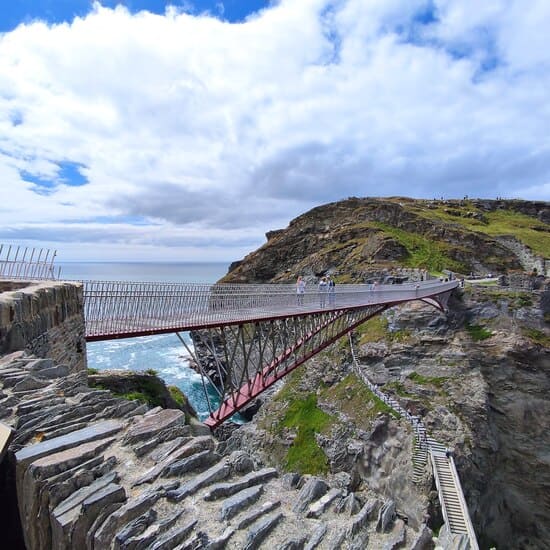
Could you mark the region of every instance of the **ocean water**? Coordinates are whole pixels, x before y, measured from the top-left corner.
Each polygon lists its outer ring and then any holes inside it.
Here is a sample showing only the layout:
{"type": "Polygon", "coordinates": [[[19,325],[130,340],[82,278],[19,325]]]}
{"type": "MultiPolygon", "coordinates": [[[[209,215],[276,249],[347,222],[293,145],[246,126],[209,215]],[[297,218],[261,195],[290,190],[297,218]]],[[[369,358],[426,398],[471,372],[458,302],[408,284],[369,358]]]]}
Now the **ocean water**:
{"type": "MultiPolygon", "coordinates": [[[[201,419],[205,419],[209,413],[200,375],[188,367],[189,354],[175,334],[157,335],[88,343],[87,348],[88,367],[103,370],[111,369],[138,370],[154,369],[167,384],[179,387],[186,395],[201,419]]],[[[148,282],[152,281],[165,282],[214,283],[227,273],[228,263],[129,263],[68,262],[59,264],[61,268],[61,279],[148,282]]],[[[190,346],[191,342],[188,333],[181,334],[190,346]]],[[[215,394],[211,388],[209,394],[212,401],[216,403],[215,394]]]]}

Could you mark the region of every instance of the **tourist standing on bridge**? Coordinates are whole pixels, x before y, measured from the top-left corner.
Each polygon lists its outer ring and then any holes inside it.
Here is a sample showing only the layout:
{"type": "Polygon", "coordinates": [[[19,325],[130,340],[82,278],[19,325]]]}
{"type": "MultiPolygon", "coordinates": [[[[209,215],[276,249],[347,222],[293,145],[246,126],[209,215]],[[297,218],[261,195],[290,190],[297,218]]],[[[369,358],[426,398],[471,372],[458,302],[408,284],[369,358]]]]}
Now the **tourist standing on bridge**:
{"type": "Polygon", "coordinates": [[[335,304],[335,283],[333,279],[329,277],[328,280],[328,298],[329,306],[334,306],[335,304]]]}
{"type": "Polygon", "coordinates": [[[299,275],[296,283],[297,303],[301,307],[304,303],[304,298],[306,283],[304,279],[300,276],[299,275]]]}
{"type": "Polygon", "coordinates": [[[322,277],[319,283],[318,289],[319,293],[320,307],[325,307],[326,302],[326,298],[328,286],[326,277],[322,277]]]}

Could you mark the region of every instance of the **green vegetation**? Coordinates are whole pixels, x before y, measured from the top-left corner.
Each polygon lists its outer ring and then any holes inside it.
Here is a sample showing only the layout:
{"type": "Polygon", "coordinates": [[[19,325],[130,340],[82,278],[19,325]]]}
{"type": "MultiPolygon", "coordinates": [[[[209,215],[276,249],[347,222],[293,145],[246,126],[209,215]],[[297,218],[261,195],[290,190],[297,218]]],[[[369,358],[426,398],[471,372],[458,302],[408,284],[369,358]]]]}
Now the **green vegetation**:
{"type": "Polygon", "coordinates": [[[469,281],[466,283],[468,286],[485,287],[497,287],[499,284],[498,279],[494,279],[492,280],[473,281],[469,281]]]}
{"type": "Polygon", "coordinates": [[[416,383],[420,385],[432,385],[438,388],[441,388],[447,377],[430,377],[421,375],[418,373],[413,371],[413,372],[409,374],[407,378],[416,383]]]}
{"type": "Polygon", "coordinates": [[[150,368],[144,371],[145,373],[150,375],[153,376],[158,376],[158,372],[154,369],[150,368]]]}
{"type": "Polygon", "coordinates": [[[128,400],[135,400],[139,401],[143,403],[151,404],[149,398],[149,396],[143,393],[144,392],[135,391],[123,394],[118,394],[113,392],[113,395],[124,398],[128,400]]]}
{"type": "Polygon", "coordinates": [[[492,332],[488,330],[484,327],[480,325],[473,325],[466,323],[465,327],[467,332],[470,334],[471,338],[475,341],[481,341],[491,337],[492,336],[492,332]]]}
{"type": "Polygon", "coordinates": [[[187,404],[187,400],[185,394],[176,386],[167,386],[167,388],[172,398],[176,403],[182,407],[185,407],[187,404]]]}
{"type": "Polygon", "coordinates": [[[518,306],[521,307],[529,307],[533,305],[532,296],[526,293],[521,293],[517,295],[516,301],[518,306]]]}
{"type": "Polygon", "coordinates": [[[388,335],[388,322],[386,318],[381,315],[377,315],[356,328],[355,331],[359,338],[359,344],[361,345],[373,341],[385,340],[388,335]]]}
{"type": "Polygon", "coordinates": [[[502,288],[496,289],[485,289],[476,297],[480,301],[490,301],[497,303],[500,301],[504,301],[508,302],[508,307],[512,310],[516,310],[523,307],[531,307],[533,304],[533,298],[531,294],[527,292],[510,291],[502,288]]]}
{"type": "Polygon", "coordinates": [[[384,391],[389,391],[394,393],[402,397],[409,398],[417,398],[417,396],[413,394],[406,389],[404,384],[398,381],[392,381],[394,382],[389,382],[384,385],[384,391]]]}
{"type": "Polygon", "coordinates": [[[512,235],[531,248],[533,252],[546,258],[550,257],[550,234],[547,230],[547,225],[535,218],[515,211],[500,209],[488,212],[482,211],[476,208],[473,203],[466,201],[462,204],[453,205],[450,209],[447,205],[434,203],[435,208],[428,208],[416,206],[413,209],[417,214],[428,219],[438,219],[444,221],[458,223],[466,229],[483,233],[493,237],[507,235],[512,235]]]}
{"type": "Polygon", "coordinates": [[[369,429],[373,420],[380,412],[398,417],[394,411],[374,395],[355,374],[350,374],[333,386],[327,387],[322,385],[317,393],[305,392],[300,388],[304,371],[297,369],[275,397],[274,402],[285,403],[286,407],[281,419],[275,423],[273,415],[269,422],[263,421],[261,426],[275,434],[282,435],[285,429],[291,428],[297,430],[296,437],[287,452],[281,453],[280,444],[274,445],[271,450],[273,458],[278,456],[287,471],[296,471],[301,473],[320,474],[328,471],[327,457],[317,443],[316,438],[317,434],[327,433],[338,420],[325,412],[318,406],[319,402],[328,402],[362,429],[369,429]]]}
{"type": "Polygon", "coordinates": [[[524,335],[528,338],[533,342],[539,345],[546,347],[550,347],[550,337],[542,331],[532,328],[524,328],[522,331],[524,335]]]}
{"type": "Polygon", "coordinates": [[[450,249],[449,245],[444,242],[434,240],[419,234],[405,231],[386,224],[375,222],[374,225],[380,229],[386,234],[391,236],[407,249],[409,256],[403,263],[410,267],[427,269],[431,272],[440,272],[444,269],[449,269],[459,272],[467,272],[467,267],[463,264],[455,260],[449,255],[450,249]]]}
{"type": "Polygon", "coordinates": [[[397,342],[404,343],[410,340],[411,336],[409,332],[404,330],[392,331],[388,329],[389,324],[387,319],[381,315],[377,315],[356,328],[355,331],[359,338],[359,344],[362,345],[366,343],[376,341],[397,342]]]}
{"type": "Polygon", "coordinates": [[[99,373],[99,370],[95,368],[87,368],[87,374],[90,375],[94,375],[99,373]]]}
{"type": "Polygon", "coordinates": [[[299,385],[300,385],[302,378],[305,373],[305,369],[299,368],[295,370],[285,378],[285,383],[281,389],[276,394],[272,400],[276,402],[289,402],[300,397],[299,385]]]}
{"type": "Polygon", "coordinates": [[[322,389],[321,394],[321,398],[331,403],[355,422],[359,426],[363,428],[368,428],[372,420],[380,413],[390,414],[397,417],[398,415],[388,406],[370,391],[366,385],[354,374],[350,374],[332,387],[322,389]]]}
{"type": "Polygon", "coordinates": [[[315,434],[321,432],[331,424],[331,417],[317,407],[317,398],[315,394],[309,394],[305,399],[293,401],[289,406],[282,422],[283,426],[289,428],[297,428],[298,432],[296,437],[288,451],[286,459],[286,470],[300,473],[319,474],[328,472],[328,459],[316,441],[315,434]]]}
{"type": "MultiPolygon", "coordinates": [[[[148,404],[153,407],[159,406],[163,407],[166,406],[165,397],[165,387],[161,379],[154,376],[145,376],[139,373],[132,382],[132,387],[131,391],[125,392],[121,391],[121,385],[117,383],[116,378],[111,385],[107,379],[102,380],[102,383],[95,383],[91,382],[90,385],[96,388],[108,390],[115,396],[131,400],[138,400],[148,404]]],[[[126,383],[126,388],[130,387],[126,383]]]]}

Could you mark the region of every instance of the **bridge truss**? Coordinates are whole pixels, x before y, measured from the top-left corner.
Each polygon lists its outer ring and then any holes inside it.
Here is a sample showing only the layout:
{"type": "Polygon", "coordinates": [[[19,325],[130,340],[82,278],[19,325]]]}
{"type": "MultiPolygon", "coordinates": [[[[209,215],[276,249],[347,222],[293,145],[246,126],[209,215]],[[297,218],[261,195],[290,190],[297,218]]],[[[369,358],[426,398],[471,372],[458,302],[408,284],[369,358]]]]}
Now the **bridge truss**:
{"type": "MultiPolygon", "coordinates": [[[[194,345],[190,347],[178,332],[181,341],[191,356],[201,376],[210,414],[205,423],[212,428],[217,427],[234,414],[249,404],[264,391],[315,355],[369,319],[398,304],[391,302],[386,302],[351,308],[333,309],[237,324],[228,324],[197,330],[192,333],[194,345]],[[217,402],[213,402],[206,389],[207,381],[217,394],[217,402]]],[[[445,312],[451,290],[438,295],[421,300],[445,312]]]]}
{"type": "Polygon", "coordinates": [[[299,297],[294,285],[274,284],[255,285],[247,284],[217,284],[213,285],[84,281],[84,303],[86,326],[86,339],[90,341],[175,332],[192,331],[195,346],[190,346],[180,336],[201,375],[210,413],[206,423],[213,428],[247,405],[261,393],[313,356],[365,321],[393,306],[415,300],[423,301],[444,311],[450,294],[457,285],[456,281],[441,282],[432,280],[414,284],[392,285],[338,285],[334,293],[319,293],[317,286],[311,286],[299,297]],[[207,390],[210,385],[218,392],[218,400],[211,399],[207,390]]]}

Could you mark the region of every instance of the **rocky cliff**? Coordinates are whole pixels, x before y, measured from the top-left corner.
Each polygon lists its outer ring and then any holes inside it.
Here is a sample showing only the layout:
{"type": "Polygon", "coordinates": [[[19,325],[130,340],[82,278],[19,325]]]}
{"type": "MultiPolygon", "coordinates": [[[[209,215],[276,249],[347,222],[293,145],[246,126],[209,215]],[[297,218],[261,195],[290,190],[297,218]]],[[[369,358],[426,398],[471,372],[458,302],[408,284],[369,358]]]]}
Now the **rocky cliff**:
{"type": "MultiPolygon", "coordinates": [[[[550,437],[548,427],[550,376],[549,336],[550,298],[548,292],[472,286],[454,294],[446,316],[421,303],[395,308],[361,326],[353,336],[364,374],[414,413],[422,417],[432,435],[453,450],[481,547],[543,549],[550,538],[550,470],[547,459],[550,437]]],[[[356,282],[397,272],[454,270],[459,273],[507,273],[508,280],[521,281],[525,272],[547,272],[549,252],[549,204],[524,201],[415,201],[407,199],[352,199],[316,208],[291,222],[287,229],[269,233],[266,245],[234,264],[224,281],[293,281],[299,273],[311,279],[329,273],[341,282],[356,282]]],[[[378,403],[353,373],[347,340],[342,340],[328,352],[312,359],[281,383],[252,423],[235,431],[225,443],[226,449],[251,449],[263,463],[292,471],[315,472],[332,480],[344,475],[358,495],[373,492],[395,500],[398,512],[416,527],[426,520],[436,529],[440,523],[436,498],[427,472],[425,483],[413,484],[412,440],[410,428],[378,403]]]]}
{"type": "Polygon", "coordinates": [[[329,273],[341,282],[362,282],[368,277],[404,268],[419,268],[434,271],[449,269],[459,273],[502,273],[512,270],[525,270],[548,274],[550,251],[550,207],[547,202],[471,200],[427,201],[402,198],[372,199],[350,198],[346,200],[317,207],[292,221],[286,229],[269,232],[265,245],[242,260],[233,264],[223,282],[236,282],[293,281],[299,273],[311,279],[329,273]]]}

